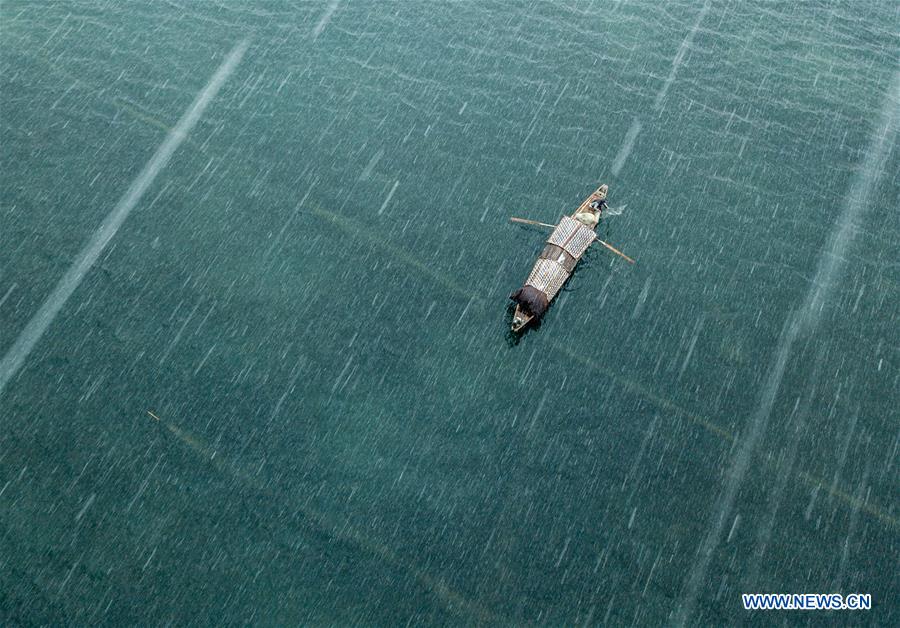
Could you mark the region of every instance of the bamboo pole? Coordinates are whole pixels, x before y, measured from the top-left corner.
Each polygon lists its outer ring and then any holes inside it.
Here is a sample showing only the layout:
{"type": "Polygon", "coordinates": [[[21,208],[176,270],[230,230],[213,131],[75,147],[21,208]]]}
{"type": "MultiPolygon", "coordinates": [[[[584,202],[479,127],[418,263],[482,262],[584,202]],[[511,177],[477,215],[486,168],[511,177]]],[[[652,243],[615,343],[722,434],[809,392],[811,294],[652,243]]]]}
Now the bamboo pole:
{"type": "Polygon", "coordinates": [[[629,262],[633,264],[636,262],[634,260],[615,248],[603,241],[598,239],[597,242],[616,254],[622,257],[629,262]]]}
{"type": "Polygon", "coordinates": [[[532,220],[525,219],[521,218],[511,217],[509,221],[518,223],[525,224],[540,226],[549,228],[553,229],[557,226],[532,220]]]}

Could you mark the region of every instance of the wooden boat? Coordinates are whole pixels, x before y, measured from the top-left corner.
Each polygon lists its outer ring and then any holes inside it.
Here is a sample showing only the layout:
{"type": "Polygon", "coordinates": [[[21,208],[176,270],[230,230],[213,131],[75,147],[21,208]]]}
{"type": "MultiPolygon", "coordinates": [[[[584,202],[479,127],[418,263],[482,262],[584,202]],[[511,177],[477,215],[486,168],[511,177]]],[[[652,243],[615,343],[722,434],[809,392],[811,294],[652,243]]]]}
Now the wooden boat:
{"type": "Polygon", "coordinates": [[[606,185],[601,185],[569,216],[564,216],[548,238],[544,248],[522,288],[510,297],[517,301],[512,324],[512,331],[518,333],[542,315],[544,311],[534,312],[516,298],[525,290],[528,295],[539,302],[534,309],[545,310],[571,276],[577,264],[591,244],[597,239],[595,229],[575,219],[576,215],[584,213],[597,213],[590,205],[594,200],[605,200],[608,189],[606,185]]]}

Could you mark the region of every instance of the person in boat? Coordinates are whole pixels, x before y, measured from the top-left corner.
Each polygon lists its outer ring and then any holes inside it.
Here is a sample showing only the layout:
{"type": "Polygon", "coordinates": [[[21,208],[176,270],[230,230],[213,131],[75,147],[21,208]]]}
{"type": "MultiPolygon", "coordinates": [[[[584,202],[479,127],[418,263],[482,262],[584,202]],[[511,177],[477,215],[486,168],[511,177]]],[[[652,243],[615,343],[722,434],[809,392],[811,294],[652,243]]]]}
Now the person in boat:
{"type": "Polygon", "coordinates": [[[605,184],[599,188],[596,198],[590,201],[587,207],[577,212],[574,217],[578,221],[592,229],[596,228],[603,214],[608,208],[606,202],[606,195],[609,187],[605,184]]]}

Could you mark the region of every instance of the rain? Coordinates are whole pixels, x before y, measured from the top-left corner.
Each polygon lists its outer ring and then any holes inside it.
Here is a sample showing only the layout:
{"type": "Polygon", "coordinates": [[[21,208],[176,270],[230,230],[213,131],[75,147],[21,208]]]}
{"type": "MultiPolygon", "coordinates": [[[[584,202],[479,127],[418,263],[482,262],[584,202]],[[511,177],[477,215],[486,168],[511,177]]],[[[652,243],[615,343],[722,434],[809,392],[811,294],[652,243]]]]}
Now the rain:
{"type": "Polygon", "coordinates": [[[570,0],[565,2],[89,2],[6,2],[0,9],[0,619],[3,625],[168,624],[358,625],[571,625],[896,624],[900,615],[897,492],[900,404],[900,46],[900,15],[892,2],[745,3],[570,0]],[[523,286],[555,226],[603,184],[610,187],[596,237],[542,317],[515,333],[512,293],[523,286]],[[871,609],[748,610],[746,594],[863,594],[871,609]]]}

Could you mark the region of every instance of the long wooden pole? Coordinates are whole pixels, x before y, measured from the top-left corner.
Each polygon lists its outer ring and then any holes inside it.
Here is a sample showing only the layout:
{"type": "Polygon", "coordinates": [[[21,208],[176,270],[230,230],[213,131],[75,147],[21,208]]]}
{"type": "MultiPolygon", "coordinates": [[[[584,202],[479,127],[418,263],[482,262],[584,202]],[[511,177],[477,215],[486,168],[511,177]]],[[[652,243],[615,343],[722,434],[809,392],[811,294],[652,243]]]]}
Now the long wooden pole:
{"type": "MultiPolygon", "coordinates": [[[[510,217],[510,221],[518,223],[540,226],[553,229],[557,226],[532,220],[514,217],[510,217]]],[[[616,254],[633,264],[637,262],[623,253],[604,241],[598,239],[597,242],[616,254]]]]}
{"type": "Polygon", "coordinates": [[[597,242],[616,254],[622,257],[629,262],[633,264],[636,262],[634,260],[615,248],[603,241],[598,239],[597,242]]]}
{"type": "Polygon", "coordinates": [[[533,220],[530,220],[521,218],[511,217],[510,220],[512,222],[540,226],[549,228],[553,229],[557,226],[533,220]]]}

